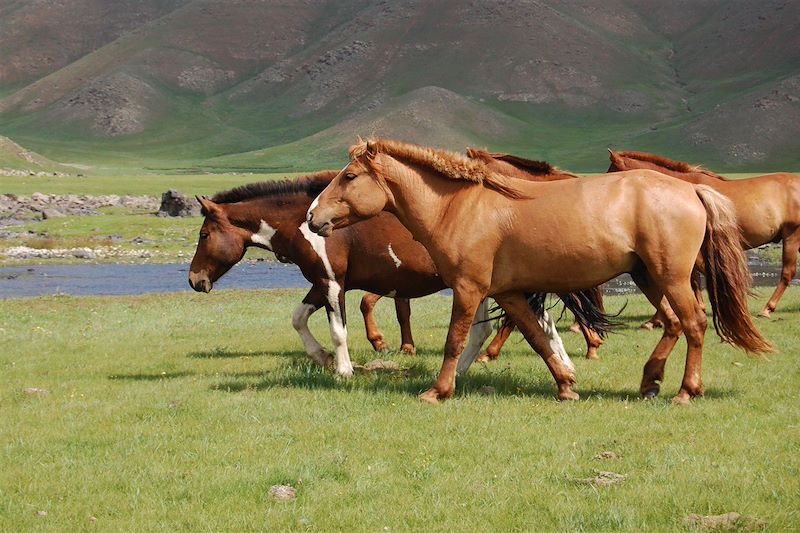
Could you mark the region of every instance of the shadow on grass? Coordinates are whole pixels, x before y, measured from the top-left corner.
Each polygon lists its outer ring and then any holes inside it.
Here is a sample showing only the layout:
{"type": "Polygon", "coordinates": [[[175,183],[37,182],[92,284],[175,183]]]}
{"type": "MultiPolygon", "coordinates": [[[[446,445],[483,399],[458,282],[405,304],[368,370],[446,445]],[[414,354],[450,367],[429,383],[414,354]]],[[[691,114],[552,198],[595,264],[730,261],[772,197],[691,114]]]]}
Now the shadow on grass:
{"type": "Polygon", "coordinates": [[[186,377],[195,375],[195,372],[182,371],[178,372],[145,373],[125,374],[113,374],[108,376],[108,379],[112,380],[129,381],[154,381],[166,379],[173,379],[186,377]]]}
{"type": "Polygon", "coordinates": [[[283,355],[282,353],[271,352],[267,351],[242,351],[228,350],[224,348],[216,348],[205,351],[191,352],[186,356],[190,358],[201,359],[229,359],[247,357],[257,357],[283,355]]]}
{"type": "MultiPolygon", "coordinates": [[[[285,387],[312,390],[368,391],[378,393],[390,392],[415,396],[428,389],[435,381],[437,370],[432,369],[423,361],[413,361],[400,368],[369,371],[358,369],[352,378],[344,379],[310,361],[298,359],[278,370],[266,373],[243,372],[226,374],[231,378],[211,385],[212,390],[230,392],[266,390],[285,387]]],[[[473,394],[483,394],[485,389],[491,387],[491,394],[503,396],[521,396],[556,397],[556,387],[549,375],[535,375],[525,376],[509,371],[502,370],[497,372],[487,373],[473,372],[457,380],[456,396],[465,396],[473,394]]]]}

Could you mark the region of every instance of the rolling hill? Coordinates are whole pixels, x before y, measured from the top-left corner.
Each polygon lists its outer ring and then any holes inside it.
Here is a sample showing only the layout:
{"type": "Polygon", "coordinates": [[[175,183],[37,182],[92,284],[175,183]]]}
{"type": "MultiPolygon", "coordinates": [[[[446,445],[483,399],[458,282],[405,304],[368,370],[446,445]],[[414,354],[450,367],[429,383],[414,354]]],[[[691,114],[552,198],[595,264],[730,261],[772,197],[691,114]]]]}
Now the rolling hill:
{"type": "Polygon", "coordinates": [[[800,3],[772,0],[762,2],[617,0],[600,3],[549,0],[537,2],[518,0],[479,1],[291,0],[277,2],[202,0],[77,0],[62,2],[0,0],[0,133],[57,160],[110,162],[131,166],[298,170],[340,164],[354,136],[382,135],[461,150],[466,143],[515,152],[577,170],[600,171],[606,163],[605,148],[653,150],[725,171],[800,168],[800,3]]]}

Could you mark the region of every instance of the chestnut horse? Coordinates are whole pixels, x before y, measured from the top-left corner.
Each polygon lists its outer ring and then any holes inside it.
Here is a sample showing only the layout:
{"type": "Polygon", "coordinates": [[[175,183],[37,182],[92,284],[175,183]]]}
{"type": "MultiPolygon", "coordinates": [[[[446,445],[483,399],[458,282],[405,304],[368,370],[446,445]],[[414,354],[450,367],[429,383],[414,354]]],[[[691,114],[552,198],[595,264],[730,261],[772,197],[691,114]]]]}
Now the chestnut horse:
{"type": "Polygon", "coordinates": [[[706,316],[692,289],[690,277],[700,254],[705,264],[715,327],[722,339],[752,352],[772,351],[772,345],[756,330],[746,307],[750,279],[731,202],[707,186],[696,186],[649,171],[635,171],[587,178],[538,183],[514,179],[489,171],[483,163],[452,153],[389,140],[361,142],[350,148],[350,161],[313,203],[307,218],[310,230],[329,237],[335,230],[388,211],[395,215],[427,249],[443,281],[453,289],[452,315],[441,369],[435,384],[419,398],[433,403],[453,395],[457,363],[478,304],[491,295],[515,322],[531,346],[542,356],[557,384],[560,399],[579,399],[572,389],[576,376],[546,346],[544,335],[522,293],[529,291],[567,292],[594,287],[626,271],[653,304],[663,308],[668,320],[662,337],[645,366],[640,391],[647,398],[658,394],[666,360],[682,332],[687,336],[686,365],[681,387],[674,401],[682,404],[703,393],[701,366],[706,316]]]}
{"type": "Polygon", "coordinates": [[[652,169],[694,184],[707,185],[730,199],[734,207],[743,239],[743,248],[748,249],[771,243],[782,242],[782,271],[778,286],[758,316],[767,317],[775,310],[780,299],[796,274],[796,264],[800,242],[800,176],[787,173],[776,173],[738,180],[730,180],[700,167],[643,152],[616,152],[609,150],[611,162],[608,172],[641,169],[652,169]]]}
{"type": "MultiPolygon", "coordinates": [[[[562,170],[545,161],[531,160],[510,154],[491,152],[482,149],[468,148],[466,152],[468,158],[482,161],[488,169],[511,177],[533,181],[555,181],[565,179],[575,179],[580,177],[562,170]]],[[[505,318],[497,334],[483,353],[478,357],[478,361],[484,361],[498,358],[500,350],[515,328],[512,320],[505,318]]],[[[579,331],[583,334],[587,344],[586,359],[598,359],[597,350],[603,343],[602,338],[595,332],[576,322],[570,329],[574,331],[579,331]]],[[[595,287],[593,297],[600,311],[603,311],[602,287],[595,287]]]]}
{"type": "MultiPolygon", "coordinates": [[[[215,281],[242,259],[247,247],[254,246],[273,251],[282,261],[296,263],[312,287],[294,313],[292,321],[300,336],[307,354],[317,362],[328,365],[333,359],[312,335],[307,325],[310,315],[323,306],[327,309],[336,356],[336,368],[339,375],[350,376],[353,371],[347,348],[344,291],[356,288],[396,297],[404,351],[414,352],[409,322],[408,299],[428,295],[446,288],[426,250],[393,215],[387,213],[338,233],[334,238],[326,240],[309,231],[305,219],[313,199],[337,173],[328,171],[293,180],[252,184],[217,194],[211,199],[199,198],[205,218],[196,251],[190,267],[189,284],[197,291],[210,291],[215,281]]],[[[550,316],[544,312],[542,325],[548,332],[550,345],[567,366],[573,367],[550,316]]],[[[383,347],[382,337],[368,312],[377,297],[367,294],[362,302],[368,338],[376,349],[383,347]]],[[[469,350],[475,356],[492,330],[485,313],[475,326],[469,350]]]]}

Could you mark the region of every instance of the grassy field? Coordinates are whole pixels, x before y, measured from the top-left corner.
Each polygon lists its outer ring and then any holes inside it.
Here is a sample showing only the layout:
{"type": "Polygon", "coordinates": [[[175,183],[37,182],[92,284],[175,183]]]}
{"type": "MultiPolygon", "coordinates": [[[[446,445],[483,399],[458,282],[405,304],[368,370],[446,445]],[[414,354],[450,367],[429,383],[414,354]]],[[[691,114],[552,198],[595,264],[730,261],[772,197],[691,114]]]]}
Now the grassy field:
{"type": "MultiPolygon", "coordinates": [[[[607,340],[598,363],[581,359],[580,337],[565,333],[565,344],[577,362],[580,403],[559,404],[547,369],[514,334],[499,362],[474,368],[458,385],[457,397],[439,406],[420,405],[415,395],[430,385],[439,366],[451,300],[439,295],[415,302],[413,317],[419,356],[382,355],[401,364],[402,372],[361,373],[344,382],[308,362],[290,325],[291,311],[302,291],[231,291],[123,297],[50,297],[4,301],[0,322],[0,411],[0,530],[141,531],[161,530],[378,531],[439,530],[486,531],[682,531],[688,514],[713,515],[734,511],[764,522],[768,531],[790,531],[800,523],[800,408],[798,350],[800,291],[792,287],[772,320],[757,323],[782,351],[765,359],[753,359],[708,335],[704,371],[707,395],[688,407],[673,407],[668,400],[679,389],[684,343],[667,368],[662,397],[647,403],[637,399],[641,367],[659,335],[635,327],[650,312],[641,297],[609,297],[607,309],[616,310],[627,300],[622,329],[607,340]],[[605,470],[628,477],[612,487],[581,483],[605,470]],[[277,484],[290,484],[298,491],[295,501],[277,502],[267,492],[277,484]]],[[[351,354],[359,364],[374,359],[359,323],[355,294],[349,298],[351,354]]],[[[378,308],[380,323],[395,347],[400,336],[385,303],[378,308]]],[[[312,329],[325,345],[330,345],[323,313],[312,318],[312,329]]],[[[763,292],[750,305],[755,312],[766,296],[763,292]]]]}

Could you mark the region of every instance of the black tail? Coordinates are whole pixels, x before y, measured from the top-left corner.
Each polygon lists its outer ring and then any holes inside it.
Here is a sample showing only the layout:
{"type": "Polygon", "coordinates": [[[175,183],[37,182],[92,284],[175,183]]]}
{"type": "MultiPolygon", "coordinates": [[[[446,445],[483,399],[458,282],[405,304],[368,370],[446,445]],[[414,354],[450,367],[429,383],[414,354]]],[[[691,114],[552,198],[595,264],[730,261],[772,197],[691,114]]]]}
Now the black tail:
{"type": "MultiPolygon", "coordinates": [[[[578,323],[594,331],[603,339],[615,327],[621,324],[611,319],[618,316],[619,312],[613,315],[605,313],[602,298],[602,290],[598,287],[592,289],[571,293],[562,293],[556,294],[563,303],[565,308],[573,313],[578,323]]],[[[525,293],[530,307],[537,316],[541,316],[545,310],[545,301],[549,293],[540,292],[536,293],[525,293]]],[[[504,318],[506,314],[496,305],[489,311],[492,313],[501,312],[491,317],[491,319],[504,318]]]]}

